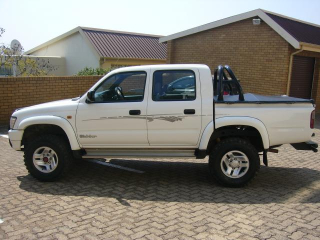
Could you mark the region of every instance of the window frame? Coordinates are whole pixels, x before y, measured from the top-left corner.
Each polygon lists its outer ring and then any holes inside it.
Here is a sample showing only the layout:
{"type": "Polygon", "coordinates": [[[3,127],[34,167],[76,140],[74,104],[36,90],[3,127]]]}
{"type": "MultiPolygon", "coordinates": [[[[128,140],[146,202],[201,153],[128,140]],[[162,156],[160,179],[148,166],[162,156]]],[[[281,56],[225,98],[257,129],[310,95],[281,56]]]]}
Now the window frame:
{"type": "MultiPolygon", "coordinates": [[[[195,101],[197,97],[197,88],[196,83],[197,85],[196,76],[196,75],[194,71],[190,69],[171,69],[169,70],[157,70],[153,72],[152,81],[152,90],[151,95],[152,101],[157,102],[170,102],[170,101],[174,102],[179,101],[195,101]],[[164,100],[166,99],[156,100],[154,98],[154,93],[153,95],[154,87],[155,73],[158,72],[165,72],[163,71],[169,72],[186,71],[192,72],[194,76],[195,86],[194,84],[195,88],[194,94],[195,93],[194,99],[172,99],[164,100]]],[[[177,78],[175,81],[178,80],[177,78]]]]}
{"type": "Polygon", "coordinates": [[[145,75],[145,77],[143,91],[142,99],[140,100],[135,100],[127,101],[129,100],[117,101],[102,101],[96,102],[98,101],[91,102],[94,103],[120,103],[137,102],[143,102],[145,97],[146,83],[147,83],[148,73],[146,71],[140,70],[142,71],[133,71],[121,72],[115,73],[109,76],[103,81],[94,89],[94,93],[96,93],[97,89],[109,79],[115,76],[116,75],[126,73],[144,73],[145,75]]]}

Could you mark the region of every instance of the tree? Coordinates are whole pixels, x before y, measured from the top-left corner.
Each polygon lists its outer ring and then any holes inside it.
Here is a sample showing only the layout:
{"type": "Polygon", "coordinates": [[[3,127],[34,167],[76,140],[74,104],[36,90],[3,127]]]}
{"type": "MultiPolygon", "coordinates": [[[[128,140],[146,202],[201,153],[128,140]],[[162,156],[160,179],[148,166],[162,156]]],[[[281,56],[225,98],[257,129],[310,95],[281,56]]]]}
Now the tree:
{"type": "MultiPolygon", "coordinates": [[[[3,43],[0,43],[0,72],[4,72],[5,75],[24,76],[40,76],[47,75],[51,72],[57,69],[55,66],[51,65],[49,61],[42,58],[35,57],[35,58],[27,55],[23,55],[23,48],[20,44],[16,45],[11,48],[3,43]]],[[[0,27],[0,38],[5,31],[6,30],[0,27]]]]}
{"type": "Polygon", "coordinates": [[[0,38],[5,31],[4,29],[0,27],[0,38]]]}

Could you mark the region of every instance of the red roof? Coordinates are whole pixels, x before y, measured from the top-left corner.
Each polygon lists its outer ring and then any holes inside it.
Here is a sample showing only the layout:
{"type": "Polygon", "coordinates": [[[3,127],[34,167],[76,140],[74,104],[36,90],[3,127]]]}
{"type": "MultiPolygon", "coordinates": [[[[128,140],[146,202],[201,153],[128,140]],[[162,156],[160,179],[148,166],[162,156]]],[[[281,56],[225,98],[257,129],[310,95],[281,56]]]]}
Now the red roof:
{"type": "Polygon", "coordinates": [[[157,59],[166,60],[166,43],[159,43],[160,36],[156,36],[133,33],[117,32],[105,30],[91,29],[81,28],[101,57],[118,58],[150,59],[157,59]]]}
{"type": "Polygon", "coordinates": [[[267,15],[271,18],[299,42],[303,42],[307,43],[320,45],[320,27],[314,26],[315,25],[305,23],[276,15],[266,12],[267,15]]]}

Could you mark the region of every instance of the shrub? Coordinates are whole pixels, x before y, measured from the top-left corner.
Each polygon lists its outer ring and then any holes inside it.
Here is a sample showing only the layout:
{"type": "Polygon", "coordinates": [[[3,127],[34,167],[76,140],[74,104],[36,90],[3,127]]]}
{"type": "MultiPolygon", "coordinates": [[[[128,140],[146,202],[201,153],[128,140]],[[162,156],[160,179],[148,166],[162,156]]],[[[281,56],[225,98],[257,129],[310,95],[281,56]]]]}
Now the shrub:
{"type": "Polygon", "coordinates": [[[99,75],[104,75],[111,71],[111,69],[94,68],[89,67],[85,67],[85,68],[78,72],[77,74],[78,76],[82,76],[99,75]]]}

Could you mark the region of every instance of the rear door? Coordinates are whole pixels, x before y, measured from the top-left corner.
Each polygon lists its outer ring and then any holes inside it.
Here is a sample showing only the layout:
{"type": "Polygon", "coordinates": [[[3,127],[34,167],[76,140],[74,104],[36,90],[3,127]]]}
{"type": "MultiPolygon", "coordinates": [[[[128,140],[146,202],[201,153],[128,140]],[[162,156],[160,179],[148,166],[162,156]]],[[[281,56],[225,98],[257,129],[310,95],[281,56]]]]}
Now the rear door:
{"type": "Polygon", "coordinates": [[[201,129],[201,93],[200,88],[199,73],[197,69],[178,69],[176,70],[151,70],[150,78],[149,93],[147,112],[147,117],[148,139],[151,146],[166,146],[170,147],[177,146],[185,146],[196,147],[198,143],[201,129]]]}

